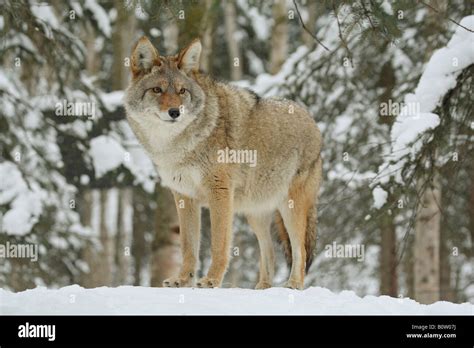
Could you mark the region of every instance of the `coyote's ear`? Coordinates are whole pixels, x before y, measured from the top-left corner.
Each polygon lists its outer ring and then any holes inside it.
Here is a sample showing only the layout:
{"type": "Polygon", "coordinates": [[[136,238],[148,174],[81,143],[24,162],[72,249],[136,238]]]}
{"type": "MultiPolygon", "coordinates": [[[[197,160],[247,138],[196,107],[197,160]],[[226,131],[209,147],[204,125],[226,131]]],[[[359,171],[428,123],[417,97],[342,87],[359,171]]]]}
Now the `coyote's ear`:
{"type": "Polygon", "coordinates": [[[200,57],[202,48],[201,43],[199,39],[195,39],[184,49],[179,53],[178,58],[178,68],[187,73],[191,71],[198,71],[199,69],[200,57]]]}
{"type": "Polygon", "coordinates": [[[141,75],[149,72],[154,65],[160,65],[159,56],[157,51],[153,45],[147,37],[143,36],[143,37],[139,39],[132,51],[131,60],[131,69],[133,77],[137,77],[141,75]]]}

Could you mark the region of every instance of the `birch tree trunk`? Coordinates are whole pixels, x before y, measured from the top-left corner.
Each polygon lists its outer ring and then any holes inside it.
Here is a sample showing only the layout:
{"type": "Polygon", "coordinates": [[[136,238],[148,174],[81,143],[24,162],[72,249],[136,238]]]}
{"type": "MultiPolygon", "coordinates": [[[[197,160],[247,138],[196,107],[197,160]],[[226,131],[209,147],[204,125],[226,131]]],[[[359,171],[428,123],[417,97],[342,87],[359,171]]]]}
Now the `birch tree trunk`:
{"type": "Polygon", "coordinates": [[[95,189],[93,190],[86,190],[82,195],[80,204],[82,224],[90,228],[91,230],[91,236],[83,252],[83,259],[88,265],[89,271],[83,274],[81,281],[82,285],[87,288],[92,288],[104,285],[110,285],[104,277],[106,277],[108,262],[104,262],[103,255],[104,248],[101,228],[103,216],[102,213],[102,194],[99,190],[95,189]]]}
{"type": "MultiPolygon", "coordinates": [[[[129,82],[130,72],[125,60],[129,58],[132,42],[133,44],[136,24],[136,17],[133,10],[127,9],[122,2],[117,1],[113,5],[117,12],[117,16],[112,35],[112,39],[114,55],[114,63],[112,67],[112,79],[111,84],[112,90],[124,90],[127,86],[129,82]]],[[[131,242],[133,231],[133,211],[132,204],[133,196],[131,188],[120,188],[118,192],[117,203],[117,215],[113,217],[118,222],[117,232],[115,236],[115,252],[114,263],[116,270],[114,277],[114,285],[120,285],[127,284],[129,276],[131,246],[131,242]]]]}
{"type": "MultiPolygon", "coordinates": [[[[93,203],[92,194],[92,190],[85,190],[78,194],[78,207],[82,226],[89,227],[93,232],[92,215],[93,203]]],[[[84,261],[88,264],[89,272],[81,275],[81,285],[85,287],[93,287],[92,281],[90,280],[91,266],[93,255],[93,246],[91,241],[87,241],[83,253],[82,257],[84,261]]]]}
{"type": "Polygon", "coordinates": [[[226,0],[223,4],[224,8],[224,12],[225,34],[229,55],[229,64],[230,78],[234,81],[242,79],[242,57],[240,47],[240,43],[237,39],[236,35],[237,29],[237,22],[235,6],[234,2],[230,0],[226,0]]]}
{"type": "Polygon", "coordinates": [[[130,272],[131,248],[133,228],[133,208],[132,206],[133,196],[131,188],[122,188],[119,192],[118,211],[117,218],[118,222],[118,226],[116,242],[116,264],[115,284],[120,285],[129,284],[130,272]]]}
{"type": "Polygon", "coordinates": [[[404,280],[406,291],[406,297],[415,298],[414,289],[414,249],[413,247],[414,243],[413,241],[415,236],[411,235],[407,237],[408,239],[406,242],[406,248],[403,262],[402,264],[403,268],[404,280]]]}
{"type": "Polygon", "coordinates": [[[272,14],[274,21],[274,25],[272,31],[271,42],[270,61],[269,72],[272,74],[276,74],[280,69],[287,57],[288,53],[288,17],[286,4],[286,0],[276,0],[273,5],[272,10],[272,14]]]}
{"type": "MultiPolygon", "coordinates": [[[[418,210],[415,225],[415,234],[413,250],[414,254],[414,297],[418,302],[426,304],[432,303],[440,300],[440,229],[441,213],[439,206],[441,203],[441,185],[437,167],[435,167],[431,185],[422,193],[421,204],[418,210]]],[[[429,11],[426,19],[430,24],[430,30],[434,30],[439,31],[444,24],[439,19],[439,14],[433,11],[429,11]]],[[[447,10],[447,0],[430,0],[431,5],[438,9],[443,13],[447,10]]],[[[432,54],[437,47],[429,45],[426,50],[426,61],[430,58],[432,54]]],[[[421,187],[422,182],[418,182],[418,187],[421,187]]]]}
{"type": "MultiPolygon", "coordinates": [[[[316,29],[315,27],[316,21],[318,17],[318,5],[317,0],[308,0],[307,8],[308,12],[308,19],[306,22],[306,27],[314,34],[316,34],[316,29]]],[[[312,49],[316,44],[316,43],[314,39],[306,30],[302,30],[302,40],[306,46],[310,49],[312,49]]]]}
{"type": "Polygon", "coordinates": [[[417,214],[415,225],[414,256],[414,290],[415,300],[424,304],[429,304],[440,300],[440,225],[441,213],[438,205],[441,200],[441,190],[439,178],[436,174],[431,185],[422,195],[422,202],[417,214]]]}
{"type": "Polygon", "coordinates": [[[440,300],[455,302],[456,300],[455,292],[453,290],[451,278],[451,273],[452,273],[450,261],[450,252],[448,244],[449,237],[446,229],[442,229],[440,237],[440,300]]]}
{"type": "MultiPolygon", "coordinates": [[[[470,225],[471,244],[472,242],[471,246],[474,246],[474,242],[473,244],[472,241],[474,241],[474,165],[471,170],[472,170],[471,176],[470,193],[469,209],[470,215],[470,219],[469,221],[470,225]]],[[[474,257],[474,248],[471,248],[471,257],[474,257]]]]}
{"type": "Polygon", "coordinates": [[[213,41],[213,37],[214,17],[212,13],[211,8],[214,0],[205,0],[205,17],[203,21],[202,36],[202,49],[200,67],[203,71],[207,73],[211,73],[211,60],[213,41]]]}
{"type": "Polygon", "coordinates": [[[144,279],[141,278],[145,263],[147,251],[147,245],[145,237],[145,233],[147,229],[147,225],[149,217],[147,213],[148,209],[148,203],[145,195],[139,189],[135,188],[133,191],[133,206],[132,219],[133,228],[132,235],[133,233],[132,247],[133,269],[133,284],[138,287],[144,283],[144,279]]]}
{"type": "Polygon", "coordinates": [[[109,206],[108,198],[109,192],[106,188],[105,189],[100,190],[100,232],[99,239],[101,244],[101,248],[98,255],[100,261],[98,271],[101,285],[109,286],[113,284],[114,260],[114,236],[111,227],[107,222],[109,206]]]}

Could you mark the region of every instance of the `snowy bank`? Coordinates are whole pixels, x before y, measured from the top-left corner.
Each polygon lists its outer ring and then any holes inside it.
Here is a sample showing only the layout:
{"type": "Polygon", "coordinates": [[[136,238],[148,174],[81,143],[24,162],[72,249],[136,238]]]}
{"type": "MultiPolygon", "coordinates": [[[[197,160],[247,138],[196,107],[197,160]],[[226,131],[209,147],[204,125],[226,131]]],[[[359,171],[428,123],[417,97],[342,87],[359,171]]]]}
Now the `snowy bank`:
{"type": "Polygon", "coordinates": [[[92,289],[85,289],[77,285],[74,285],[55,290],[40,288],[14,293],[0,289],[0,314],[6,315],[19,314],[51,314],[55,315],[68,314],[115,314],[158,315],[162,314],[175,315],[220,315],[231,314],[242,315],[246,314],[297,315],[343,315],[347,314],[362,315],[474,315],[474,304],[455,304],[448,302],[440,302],[430,305],[422,305],[411,299],[399,299],[386,296],[372,296],[358,297],[353,291],[343,291],[337,294],[325,288],[315,287],[300,291],[283,288],[273,288],[265,290],[233,289],[199,289],[185,288],[179,289],[124,286],[113,288],[104,287],[92,289]]]}

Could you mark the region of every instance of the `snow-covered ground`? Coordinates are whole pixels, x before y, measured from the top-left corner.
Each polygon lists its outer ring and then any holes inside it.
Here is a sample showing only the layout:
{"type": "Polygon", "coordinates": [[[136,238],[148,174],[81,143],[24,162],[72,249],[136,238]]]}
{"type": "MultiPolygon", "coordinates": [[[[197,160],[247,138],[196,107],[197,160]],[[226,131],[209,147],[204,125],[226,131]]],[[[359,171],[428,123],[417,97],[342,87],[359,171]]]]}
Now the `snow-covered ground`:
{"type": "Polygon", "coordinates": [[[386,296],[366,296],[362,298],[351,291],[343,291],[337,294],[325,288],[315,287],[300,291],[283,288],[273,288],[265,290],[233,289],[196,289],[188,288],[178,289],[123,286],[116,288],[103,287],[92,289],[85,289],[76,285],[55,290],[40,288],[14,293],[0,289],[0,315],[25,314],[124,314],[147,315],[155,314],[184,315],[266,314],[281,315],[342,315],[346,314],[365,315],[474,315],[474,305],[469,303],[459,304],[440,302],[430,305],[422,305],[410,299],[399,299],[386,296]]]}

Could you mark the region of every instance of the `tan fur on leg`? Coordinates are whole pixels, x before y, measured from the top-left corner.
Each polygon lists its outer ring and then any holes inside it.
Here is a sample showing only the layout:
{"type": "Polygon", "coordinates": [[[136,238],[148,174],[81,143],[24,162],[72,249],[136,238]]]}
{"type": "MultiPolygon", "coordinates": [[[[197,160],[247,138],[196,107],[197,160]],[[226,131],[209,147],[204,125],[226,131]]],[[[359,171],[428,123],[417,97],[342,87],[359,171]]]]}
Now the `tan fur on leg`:
{"type": "Polygon", "coordinates": [[[288,201],[282,204],[279,209],[281,215],[290,239],[292,255],[292,266],[290,276],[286,286],[292,288],[299,289],[303,289],[304,285],[305,268],[306,260],[306,251],[305,247],[307,220],[309,209],[314,205],[315,195],[315,189],[313,179],[302,175],[295,178],[288,192],[288,201]]]}
{"type": "Polygon", "coordinates": [[[199,280],[197,287],[217,287],[221,286],[223,278],[228,266],[232,236],[233,204],[233,189],[231,183],[230,175],[227,168],[224,166],[219,170],[209,179],[211,182],[211,195],[209,198],[209,204],[211,223],[211,249],[212,261],[207,276],[199,280]]]}

